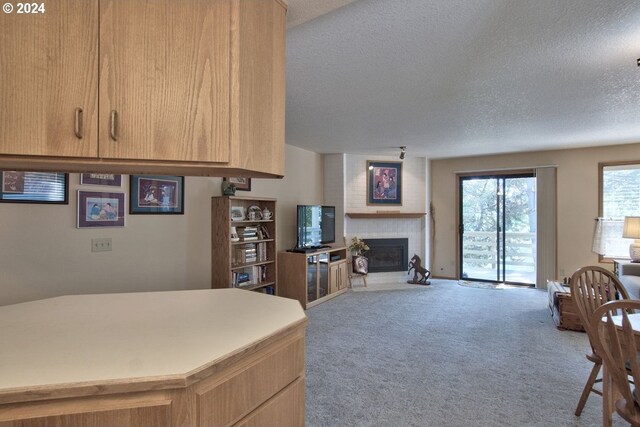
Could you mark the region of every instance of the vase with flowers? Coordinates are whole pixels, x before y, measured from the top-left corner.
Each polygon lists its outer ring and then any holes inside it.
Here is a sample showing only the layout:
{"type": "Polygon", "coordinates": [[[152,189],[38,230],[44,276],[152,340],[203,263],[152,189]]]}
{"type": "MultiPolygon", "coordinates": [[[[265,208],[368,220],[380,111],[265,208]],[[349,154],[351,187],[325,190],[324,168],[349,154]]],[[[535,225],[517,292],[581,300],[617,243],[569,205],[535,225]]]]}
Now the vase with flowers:
{"type": "Polygon", "coordinates": [[[352,264],[353,272],[357,274],[361,274],[365,275],[368,274],[368,258],[362,254],[370,249],[368,245],[361,239],[354,235],[351,240],[351,244],[349,245],[349,249],[353,255],[352,256],[352,264]]]}

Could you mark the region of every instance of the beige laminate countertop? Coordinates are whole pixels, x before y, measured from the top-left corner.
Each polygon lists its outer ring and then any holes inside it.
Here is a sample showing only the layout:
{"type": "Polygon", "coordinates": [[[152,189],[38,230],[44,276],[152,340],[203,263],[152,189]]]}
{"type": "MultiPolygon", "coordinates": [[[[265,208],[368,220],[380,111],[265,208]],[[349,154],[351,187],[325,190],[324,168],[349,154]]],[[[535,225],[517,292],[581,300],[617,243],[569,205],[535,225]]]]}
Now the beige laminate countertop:
{"type": "Polygon", "coordinates": [[[307,321],[298,301],[235,289],[138,293],[66,296],[0,307],[0,396],[26,390],[66,386],[99,386],[121,382],[184,379],[229,357],[293,325],[307,321]]]}

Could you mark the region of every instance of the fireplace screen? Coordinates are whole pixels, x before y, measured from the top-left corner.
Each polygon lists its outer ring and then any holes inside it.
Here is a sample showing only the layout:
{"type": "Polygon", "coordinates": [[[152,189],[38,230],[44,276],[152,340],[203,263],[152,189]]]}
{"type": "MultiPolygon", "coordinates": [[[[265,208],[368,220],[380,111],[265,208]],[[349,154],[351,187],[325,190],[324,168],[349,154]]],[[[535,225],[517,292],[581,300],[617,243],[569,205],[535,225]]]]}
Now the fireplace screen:
{"type": "Polygon", "coordinates": [[[366,243],[369,247],[369,251],[365,254],[369,260],[369,272],[385,272],[406,271],[408,268],[408,238],[395,238],[391,239],[364,239],[366,243]]]}

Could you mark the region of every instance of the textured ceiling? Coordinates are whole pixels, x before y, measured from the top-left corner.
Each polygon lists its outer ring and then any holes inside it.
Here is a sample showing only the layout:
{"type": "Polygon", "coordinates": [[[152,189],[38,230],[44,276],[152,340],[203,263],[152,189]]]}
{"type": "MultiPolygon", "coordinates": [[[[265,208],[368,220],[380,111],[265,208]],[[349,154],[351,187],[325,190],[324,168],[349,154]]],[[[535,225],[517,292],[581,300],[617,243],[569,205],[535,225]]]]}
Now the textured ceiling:
{"type": "MultiPolygon", "coordinates": [[[[383,154],[398,153],[397,146],[406,145],[408,154],[436,158],[640,142],[640,68],[635,64],[640,55],[640,0],[360,0],[332,10],[314,11],[302,25],[293,26],[292,22],[305,13],[296,11],[296,0],[290,0],[290,27],[287,36],[287,143],[319,153],[360,153],[383,154]]],[[[324,3],[304,0],[299,6],[324,3]]]]}

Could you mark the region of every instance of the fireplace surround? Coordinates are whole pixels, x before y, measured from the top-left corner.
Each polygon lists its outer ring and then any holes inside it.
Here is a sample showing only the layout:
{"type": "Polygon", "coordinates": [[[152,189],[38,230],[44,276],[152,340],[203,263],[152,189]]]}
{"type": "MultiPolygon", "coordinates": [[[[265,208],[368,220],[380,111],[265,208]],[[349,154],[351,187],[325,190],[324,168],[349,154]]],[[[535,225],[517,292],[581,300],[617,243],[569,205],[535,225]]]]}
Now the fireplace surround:
{"type": "Polygon", "coordinates": [[[365,254],[369,260],[369,273],[384,272],[408,271],[408,238],[381,238],[373,239],[365,238],[364,240],[370,249],[365,254]]]}

